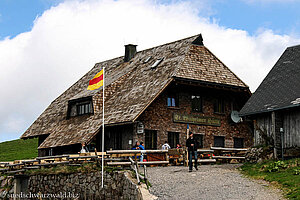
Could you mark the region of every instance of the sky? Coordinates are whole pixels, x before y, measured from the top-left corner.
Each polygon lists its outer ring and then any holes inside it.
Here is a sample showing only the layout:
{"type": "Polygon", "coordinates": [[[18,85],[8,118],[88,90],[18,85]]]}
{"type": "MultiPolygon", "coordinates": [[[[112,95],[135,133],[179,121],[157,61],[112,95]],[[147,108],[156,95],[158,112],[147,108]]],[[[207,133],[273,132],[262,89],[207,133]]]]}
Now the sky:
{"type": "Polygon", "coordinates": [[[124,44],[133,43],[138,45],[137,50],[141,50],[201,33],[204,40],[204,45],[208,48],[227,66],[250,87],[253,93],[287,47],[300,44],[300,0],[163,0],[0,0],[0,7],[0,142],[19,138],[22,134],[47,107],[51,102],[93,67],[95,63],[124,55],[124,44]]]}

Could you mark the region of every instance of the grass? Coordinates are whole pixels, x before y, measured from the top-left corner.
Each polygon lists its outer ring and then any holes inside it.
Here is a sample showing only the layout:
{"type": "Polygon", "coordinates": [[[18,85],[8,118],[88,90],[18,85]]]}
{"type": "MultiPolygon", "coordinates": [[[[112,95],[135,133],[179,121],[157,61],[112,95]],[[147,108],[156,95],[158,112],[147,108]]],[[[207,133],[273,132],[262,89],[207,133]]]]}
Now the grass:
{"type": "Polygon", "coordinates": [[[289,199],[300,200],[300,158],[296,158],[298,159],[294,159],[283,161],[276,161],[272,160],[261,163],[255,164],[246,163],[241,167],[242,173],[253,178],[258,179],[262,179],[272,183],[278,183],[279,187],[284,191],[285,196],[289,199]]]}
{"type": "Polygon", "coordinates": [[[37,148],[38,146],[38,142],[37,138],[33,138],[35,139],[31,139],[23,140],[21,139],[4,142],[0,143],[0,162],[18,160],[26,159],[30,159],[34,158],[38,156],[38,152],[37,148]]]}

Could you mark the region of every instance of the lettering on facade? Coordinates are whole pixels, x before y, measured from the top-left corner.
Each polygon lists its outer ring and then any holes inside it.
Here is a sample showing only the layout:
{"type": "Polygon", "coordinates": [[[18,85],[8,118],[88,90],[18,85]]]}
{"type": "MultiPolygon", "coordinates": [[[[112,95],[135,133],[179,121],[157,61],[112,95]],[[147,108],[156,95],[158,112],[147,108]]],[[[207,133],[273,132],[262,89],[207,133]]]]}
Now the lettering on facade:
{"type": "Polygon", "coordinates": [[[173,116],[173,122],[178,123],[186,123],[202,125],[219,126],[221,126],[221,120],[217,118],[209,117],[198,116],[194,115],[182,114],[174,113],[173,116]]]}

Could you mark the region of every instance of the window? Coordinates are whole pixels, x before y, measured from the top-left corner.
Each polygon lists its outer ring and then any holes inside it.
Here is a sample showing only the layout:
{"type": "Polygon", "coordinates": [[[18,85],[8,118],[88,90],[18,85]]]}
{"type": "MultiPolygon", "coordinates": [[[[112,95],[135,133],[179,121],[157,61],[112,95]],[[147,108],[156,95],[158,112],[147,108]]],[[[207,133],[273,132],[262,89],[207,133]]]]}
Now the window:
{"type": "Polygon", "coordinates": [[[91,102],[85,102],[81,104],[78,104],[77,107],[77,115],[82,115],[91,113],[91,102]]]}
{"type": "Polygon", "coordinates": [[[214,136],[214,147],[224,147],[224,138],[225,140],[224,136],[214,136]]]}
{"type": "Polygon", "coordinates": [[[202,112],[202,100],[201,96],[197,96],[193,95],[191,96],[192,106],[192,111],[197,112],[202,112]]]}
{"type": "Polygon", "coordinates": [[[93,112],[93,110],[92,97],[86,97],[84,98],[78,99],[69,101],[68,106],[67,118],[83,115],[90,114],[94,113],[93,112]]]}
{"type": "Polygon", "coordinates": [[[148,56],[144,61],[144,63],[147,63],[152,57],[153,56],[148,56]]]}
{"type": "Polygon", "coordinates": [[[176,148],[176,145],[179,144],[179,133],[177,132],[168,132],[168,141],[171,148],[176,148]]]}
{"type": "Polygon", "coordinates": [[[197,142],[198,144],[198,148],[203,148],[203,135],[199,134],[194,134],[193,136],[197,142]]]}
{"type": "Polygon", "coordinates": [[[232,101],[231,104],[231,110],[234,110],[239,111],[240,109],[240,108],[237,102],[236,101],[232,101]]]}
{"type": "Polygon", "coordinates": [[[215,100],[214,105],[214,112],[217,113],[224,113],[225,109],[224,108],[224,100],[220,98],[219,98],[215,100]]]}
{"type": "Polygon", "coordinates": [[[178,107],[178,99],[176,95],[174,94],[170,94],[169,96],[168,94],[167,101],[167,106],[170,107],[178,107]]]}
{"type": "Polygon", "coordinates": [[[234,148],[244,148],[244,139],[242,138],[234,138],[234,148]]]}
{"type": "Polygon", "coordinates": [[[153,65],[152,64],[151,69],[155,69],[163,60],[165,58],[161,58],[157,59],[153,65]]]}
{"type": "Polygon", "coordinates": [[[145,130],[145,149],[157,149],[157,131],[155,130],[145,130]]]}

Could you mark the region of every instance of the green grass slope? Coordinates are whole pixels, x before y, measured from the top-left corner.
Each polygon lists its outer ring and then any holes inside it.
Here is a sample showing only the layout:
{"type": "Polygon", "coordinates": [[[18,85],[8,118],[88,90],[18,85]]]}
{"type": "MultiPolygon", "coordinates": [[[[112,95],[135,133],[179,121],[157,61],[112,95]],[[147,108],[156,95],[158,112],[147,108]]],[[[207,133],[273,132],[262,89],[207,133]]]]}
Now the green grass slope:
{"type": "Polygon", "coordinates": [[[288,199],[300,200],[300,158],[296,158],[298,159],[294,159],[282,161],[276,161],[270,160],[262,163],[256,164],[245,163],[241,168],[241,169],[244,174],[257,179],[263,179],[269,182],[275,182],[279,183],[285,194],[288,199]]]}
{"type": "Polygon", "coordinates": [[[29,159],[37,157],[38,153],[37,149],[38,145],[38,141],[37,138],[32,139],[22,140],[21,139],[4,142],[0,143],[0,162],[7,161],[20,160],[25,159],[29,159]]]}

